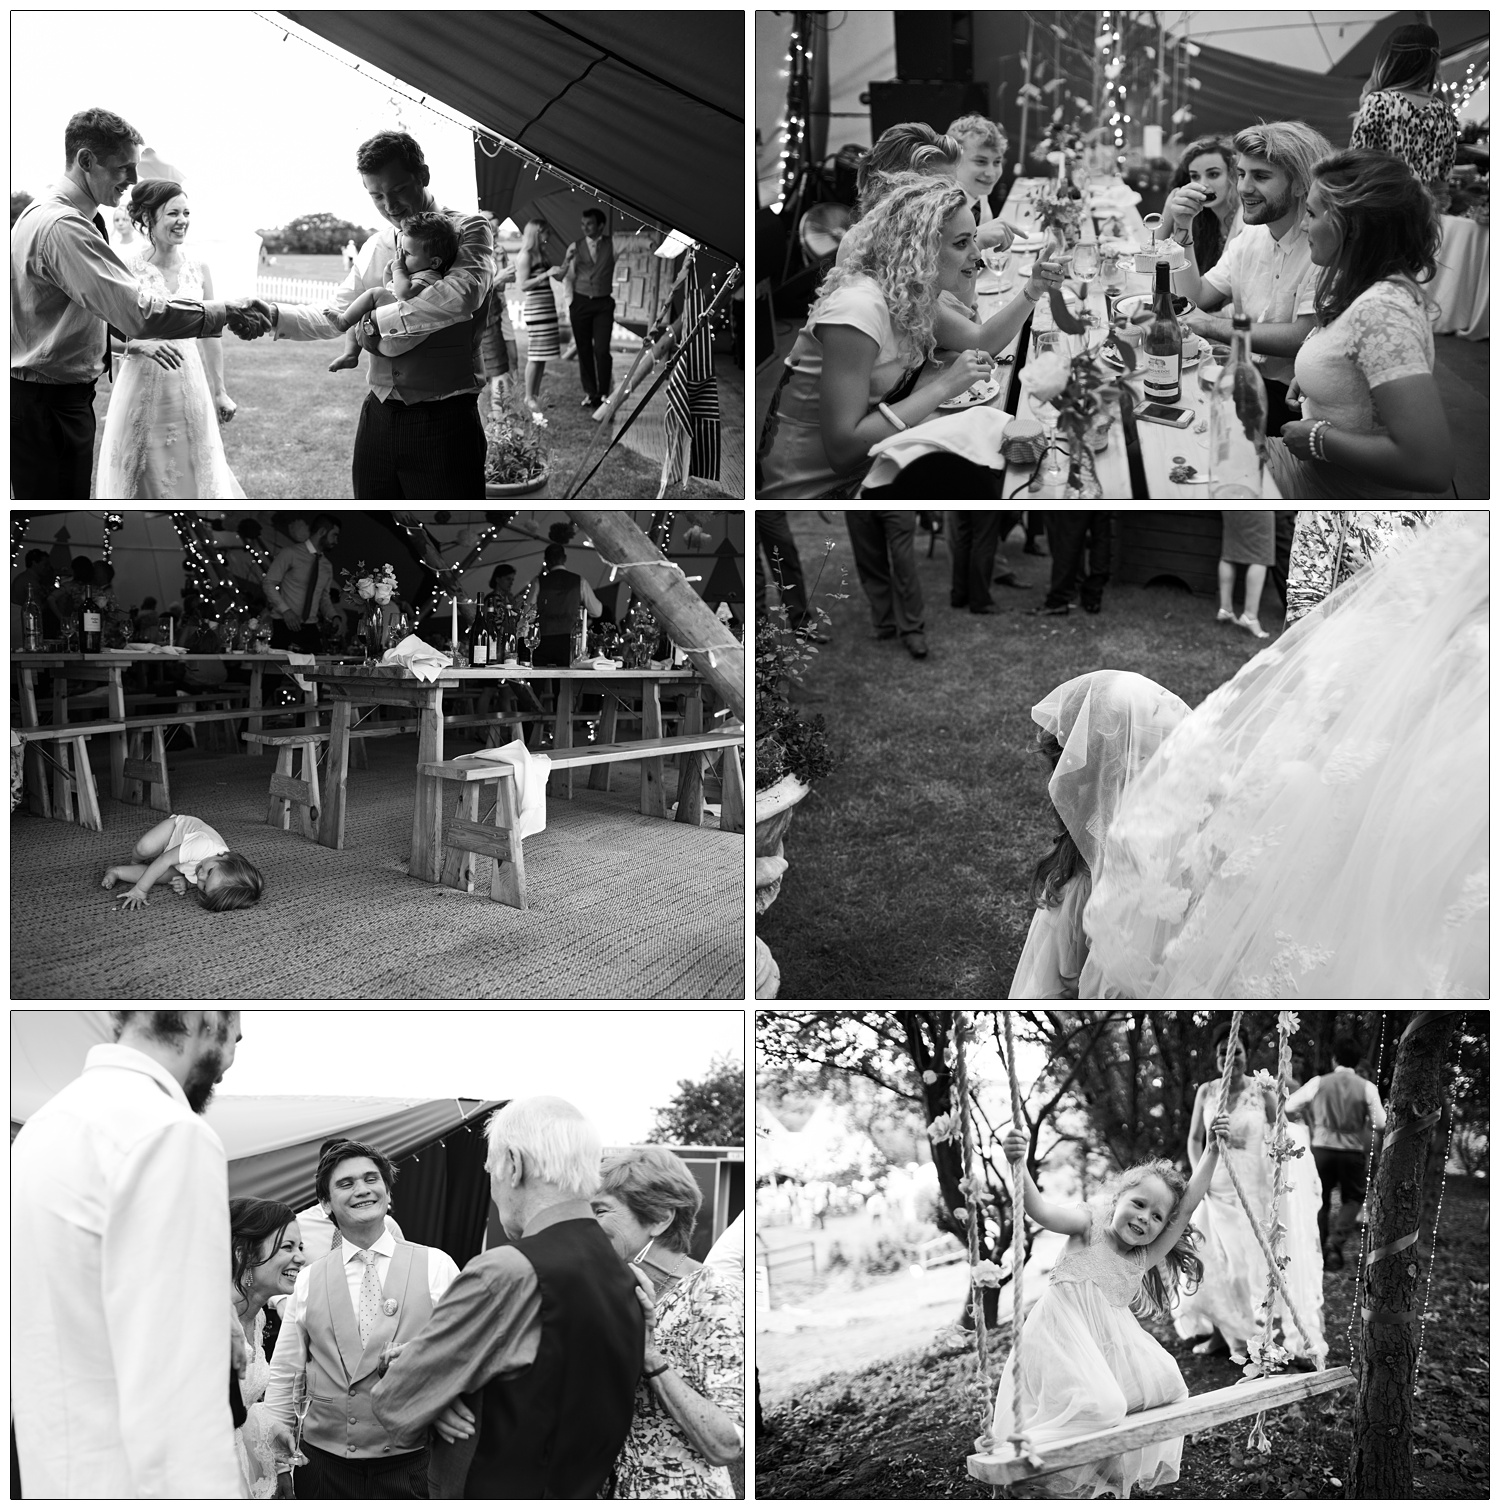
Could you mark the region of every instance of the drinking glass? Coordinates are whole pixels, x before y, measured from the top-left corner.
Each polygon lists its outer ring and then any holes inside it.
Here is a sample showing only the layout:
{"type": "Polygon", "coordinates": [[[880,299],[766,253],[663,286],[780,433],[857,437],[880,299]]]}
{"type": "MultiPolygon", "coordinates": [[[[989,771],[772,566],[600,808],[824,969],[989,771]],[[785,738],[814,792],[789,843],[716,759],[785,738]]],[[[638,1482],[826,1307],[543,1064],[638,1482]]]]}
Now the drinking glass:
{"type": "Polygon", "coordinates": [[[994,246],[984,250],[982,255],[986,266],[994,276],[998,285],[998,292],[1003,293],[1009,289],[1012,281],[1010,277],[1011,253],[994,246]]]}
{"type": "Polygon", "coordinates": [[[1087,282],[1100,270],[1100,258],[1097,243],[1091,242],[1081,242],[1073,249],[1072,264],[1074,273],[1085,286],[1085,298],[1087,282]]]}

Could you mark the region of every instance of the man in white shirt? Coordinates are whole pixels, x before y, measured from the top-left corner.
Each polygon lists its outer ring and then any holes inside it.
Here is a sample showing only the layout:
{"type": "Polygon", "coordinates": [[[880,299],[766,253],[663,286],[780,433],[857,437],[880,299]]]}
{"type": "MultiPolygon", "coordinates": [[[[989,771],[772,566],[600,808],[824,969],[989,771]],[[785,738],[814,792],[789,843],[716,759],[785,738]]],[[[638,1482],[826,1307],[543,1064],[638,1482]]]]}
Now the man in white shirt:
{"type": "Polygon", "coordinates": [[[427,1498],[429,1455],[425,1427],[392,1437],[374,1416],[370,1396],[384,1356],[420,1333],[459,1269],[442,1251],[396,1239],[385,1228],[395,1170],[384,1154],[367,1144],[344,1140],[327,1149],[318,1166],[317,1189],[320,1206],[340,1233],[342,1244],[300,1272],[284,1311],[264,1403],[268,1414],[281,1424],[284,1441],[295,1430],[297,1402],[308,1400],[301,1447],[309,1462],[295,1474],[297,1498],[427,1498]]]}
{"type": "Polygon", "coordinates": [[[1371,1136],[1385,1130],[1386,1116],[1377,1087],[1354,1070],[1363,1054],[1358,1039],[1345,1035],[1334,1040],[1332,1073],[1313,1078],[1286,1099],[1287,1114],[1311,1107],[1313,1120],[1312,1153],[1323,1191],[1318,1220],[1325,1267],[1338,1270],[1344,1266],[1342,1249],[1366,1196],[1367,1143],[1371,1136]],[[1335,1184],[1341,1192],[1336,1230],[1330,1230],[1330,1200],[1335,1184]]]}
{"type": "MultiPolygon", "coordinates": [[[[1199,306],[1183,323],[1201,337],[1227,346],[1232,338],[1232,320],[1210,313],[1229,303],[1252,319],[1251,350],[1265,358],[1260,365],[1268,396],[1267,435],[1277,435],[1283,424],[1300,417],[1285,404],[1298,349],[1316,325],[1314,297],[1317,274],[1303,221],[1313,164],[1335,151],[1326,138],[1302,121],[1283,121],[1249,127],[1235,135],[1238,190],[1245,230],[1229,242],[1216,266],[1200,277],[1193,254],[1173,274],[1173,289],[1199,306]]],[[[1208,196],[1201,186],[1187,184],[1168,195],[1161,217],[1183,247],[1192,248],[1192,224],[1208,196]]]]}
{"type": "Polygon", "coordinates": [[[241,1495],[227,1385],[231,1368],[227,1162],[221,1141],[200,1115],[232,1062],[240,1035],[239,1011],[115,1011],[119,1042],[90,1049],[82,1075],[33,1114],[12,1144],[12,1408],[23,1489],[27,1498],[233,1498],[241,1495]]]}

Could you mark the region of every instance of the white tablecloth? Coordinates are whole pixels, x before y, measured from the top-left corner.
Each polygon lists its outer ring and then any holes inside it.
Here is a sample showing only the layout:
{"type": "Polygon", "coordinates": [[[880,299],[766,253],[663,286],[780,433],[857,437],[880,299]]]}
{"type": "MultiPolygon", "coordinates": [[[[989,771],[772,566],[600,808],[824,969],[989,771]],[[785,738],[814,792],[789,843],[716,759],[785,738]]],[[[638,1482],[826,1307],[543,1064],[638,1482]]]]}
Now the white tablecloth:
{"type": "Polygon", "coordinates": [[[1489,227],[1468,219],[1443,215],[1442,220],[1442,241],[1437,256],[1437,274],[1426,290],[1440,306],[1441,314],[1434,328],[1440,334],[1456,333],[1468,340],[1487,340],[1489,333],[1489,227]]]}

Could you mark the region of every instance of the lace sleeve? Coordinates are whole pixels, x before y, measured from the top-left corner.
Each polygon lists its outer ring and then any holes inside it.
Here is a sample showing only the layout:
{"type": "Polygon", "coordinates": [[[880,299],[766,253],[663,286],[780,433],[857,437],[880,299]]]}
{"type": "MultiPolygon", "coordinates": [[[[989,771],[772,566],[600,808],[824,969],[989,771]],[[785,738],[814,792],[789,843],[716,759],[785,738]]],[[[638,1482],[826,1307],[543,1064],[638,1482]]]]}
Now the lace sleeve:
{"type": "Polygon", "coordinates": [[[127,270],[136,278],[139,291],[137,297],[139,307],[145,314],[158,314],[164,311],[171,297],[160,270],[139,252],[132,252],[126,262],[127,270]]]}
{"type": "Polygon", "coordinates": [[[1371,389],[1403,377],[1431,374],[1430,334],[1422,312],[1412,296],[1394,284],[1378,284],[1349,308],[1349,350],[1371,389]]]}

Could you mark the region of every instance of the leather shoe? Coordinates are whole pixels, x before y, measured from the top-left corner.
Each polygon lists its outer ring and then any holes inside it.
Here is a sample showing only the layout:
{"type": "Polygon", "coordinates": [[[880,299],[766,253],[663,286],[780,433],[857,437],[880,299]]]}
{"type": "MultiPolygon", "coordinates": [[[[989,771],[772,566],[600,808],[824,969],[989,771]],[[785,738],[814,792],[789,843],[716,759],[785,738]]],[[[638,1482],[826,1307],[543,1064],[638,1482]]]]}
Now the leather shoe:
{"type": "Polygon", "coordinates": [[[913,632],[902,636],[906,648],[913,658],[920,659],[926,658],[928,654],[928,648],[924,636],[921,632],[913,632]]]}
{"type": "Polygon", "coordinates": [[[1069,606],[1066,604],[1058,606],[1049,606],[1044,604],[1028,611],[1033,616],[1067,616],[1069,612],[1069,606]]]}

